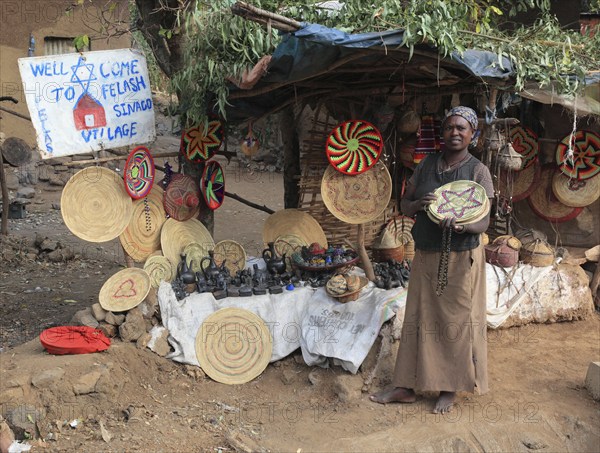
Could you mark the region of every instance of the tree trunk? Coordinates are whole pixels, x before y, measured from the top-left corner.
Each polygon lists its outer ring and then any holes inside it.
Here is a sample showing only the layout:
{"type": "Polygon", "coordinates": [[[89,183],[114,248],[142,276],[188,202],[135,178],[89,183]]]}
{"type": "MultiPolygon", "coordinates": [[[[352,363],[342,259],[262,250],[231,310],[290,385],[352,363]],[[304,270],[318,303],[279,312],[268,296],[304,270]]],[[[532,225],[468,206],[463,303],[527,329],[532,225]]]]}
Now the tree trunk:
{"type": "MultiPolygon", "coordinates": [[[[159,66],[169,79],[184,67],[184,49],[185,37],[183,33],[174,34],[168,39],[160,34],[161,29],[174,30],[177,26],[177,17],[194,7],[196,0],[135,0],[139,13],[139,18],[136,24],[151,48],[159,66]]],[[[198,218],[205,226],[212,235],[214,235],[214,213],[206,204],[201,195],[200,200],[200,211],[198,218]]],[[[192,176],[199,184],[204,168],[204,164],[196,165],[183,160],[183,173],[192,176]]],[[[186,118],[185,111],[181,111],[181,124],[182,128],[186,126],[186,118]]],[[[180,106],[183,104],[184,98],[181,93],[176,93],[180,106]]]]}
{"type": "Polygon", "coordinates": [[[184,60],[184,43],[185,35],[181,33],[174,34],[168,39],[159,33],[163,30],[174,30],[177,26],[178,14],[183,14],[195,5],[195,0],[135,0],[139,15],[136,25],[149,45],[156,59],[158,65],[168,78],[172,78],[174,74],[183,68],[184,60]]]}
{"type": "Polygon", "coordinates": [[[280,128],[282,136],[284,159],[284,208],[297,208],[299,205],[299,190],[300,160],[300,151],[299,142],[293,106],[289,106],[280,113],[280,128]]]}

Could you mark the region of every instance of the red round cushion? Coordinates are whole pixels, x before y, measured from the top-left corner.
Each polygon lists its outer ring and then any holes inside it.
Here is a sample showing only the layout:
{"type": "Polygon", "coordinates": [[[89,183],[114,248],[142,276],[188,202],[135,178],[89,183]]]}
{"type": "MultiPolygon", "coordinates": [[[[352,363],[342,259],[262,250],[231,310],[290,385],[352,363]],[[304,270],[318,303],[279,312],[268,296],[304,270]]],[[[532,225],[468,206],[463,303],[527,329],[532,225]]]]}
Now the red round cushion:
{"type": "Polygon", "coordinates": [[[106,350],[110,346],[111,342],[100,330],[90,327],[84,326],[59,326],[44,330],[40,335],[40,340],[45,349],[51,354],[63,355],[64,354],[81,354],[97,352],[106,350]]]}

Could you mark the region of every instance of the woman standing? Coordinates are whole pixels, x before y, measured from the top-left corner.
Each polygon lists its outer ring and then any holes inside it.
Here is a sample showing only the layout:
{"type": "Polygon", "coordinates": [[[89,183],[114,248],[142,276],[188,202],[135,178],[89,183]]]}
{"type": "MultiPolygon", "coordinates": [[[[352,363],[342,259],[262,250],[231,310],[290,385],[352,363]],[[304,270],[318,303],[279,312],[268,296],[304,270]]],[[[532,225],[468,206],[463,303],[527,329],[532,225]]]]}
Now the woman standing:
{"type": "Polygon", "coordinates": [[[455,217],[446,217],[439,225],[430,220],[426,212],[427,206],[436,200],[434,190],[453,181],[464,180],[474,181],[484,187],[488,198],[493,198],[493,186],[489,169],[468,152],[468,147],[476,138],[478,123],[476,112],[469,107],[452,108],[447,114],[442,125],[445,150],[441,153],[430,155],[419,164],[408,182],[401,206],[404,215],[417,217],[412,230],[416,251],[412,264],[405,315],[393,379],[394,388],[371,395],[370,400],[383,404],[392,402],[411,403],[416,400],[415,390],[440,392],[433,413],[448,413],[454,404],[456,392],[463,391],[482,394],[488,391],[487,369],[485,258],[479,235],[489,226],[489,215],[475,223],[457,226],[455,217]],[[438,281],[438,268],[442,255],[443,229],[452,231],[447,272],[447,285],[440,295],[438,281]]]}

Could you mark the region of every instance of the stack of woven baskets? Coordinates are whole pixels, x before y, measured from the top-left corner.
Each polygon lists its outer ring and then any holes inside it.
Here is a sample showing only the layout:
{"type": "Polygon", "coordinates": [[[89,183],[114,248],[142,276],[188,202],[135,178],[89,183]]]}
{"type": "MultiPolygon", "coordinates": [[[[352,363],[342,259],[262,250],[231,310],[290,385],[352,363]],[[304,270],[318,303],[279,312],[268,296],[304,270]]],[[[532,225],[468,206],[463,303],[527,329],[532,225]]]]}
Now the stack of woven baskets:
{"type": "Polygon", "coordinates": [[[538,238],[522,246],[520,252],[520,258],[523,263],[538,267],[543,267],[552,265],[554,262],[555,256],[553,248],[545,241],[538,238]]]}
{"type": "Polygon", "coordinates": [[[403,259],[412,260],[415,255],[415,250],[414,241],[411,232],[412,227],[414,224],[414,220],[408,217],[402,216],[398,216],[391,219],[382,231],[374,243],[372,248],[373,258],[375,261],[382,262],[391,260],[402,261],[403,259]]]}
{"type": "Polygon", "coordinates": [[[549,244],[547,240],[547,236],[541,231],[533,229],[524,229],[517,232],[515,235],[521,242],[523,244],[520,251],[520,261],[533,266],[542,267],[548,266],[553,264],[555,259],[555,251],[549,244]]]}
{"type": "Polygon", "coordinates": [[[394,235],[386,228],[375,241],[372,248],[373,255],[373,259],[378,262],[381,262],[393,260],[400,262],[404,259],[404,245],[398,236],[394,235]]]}
{"type": "Polygon", "coordinates": [[[365,287],[368,283],[368,279],[364,277],[351,274],[336,274],[328,280],[326,287],[326,292],[340,303],[344,303],[357,300],[363,287],[365,287]]]}
{"type": "Polygon", "coordinates": [[[519,260],[519,251],[522,245],[519,239],[513,236],[507,235],[497,237],[491,244],[485,245],[485,250],[486,260],[488,263],[502,267],[511,267],[517,264],[519,260]]]}

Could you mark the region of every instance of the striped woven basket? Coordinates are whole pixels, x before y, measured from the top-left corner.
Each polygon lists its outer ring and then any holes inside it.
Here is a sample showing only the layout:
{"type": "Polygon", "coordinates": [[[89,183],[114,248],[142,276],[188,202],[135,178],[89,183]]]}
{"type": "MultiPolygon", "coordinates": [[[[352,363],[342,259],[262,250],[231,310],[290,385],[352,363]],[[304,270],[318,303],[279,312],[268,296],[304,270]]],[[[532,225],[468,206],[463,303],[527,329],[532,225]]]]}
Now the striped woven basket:
{"type": "Polygon", "coordinates": [[[544,241],[540,239],[538,239],[523,245],[520,250],[520,258],[523,263],[538,267],[543,267],[552,265],[555,259],[554,250],[544,241]]]}

